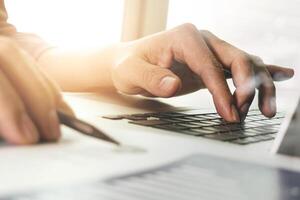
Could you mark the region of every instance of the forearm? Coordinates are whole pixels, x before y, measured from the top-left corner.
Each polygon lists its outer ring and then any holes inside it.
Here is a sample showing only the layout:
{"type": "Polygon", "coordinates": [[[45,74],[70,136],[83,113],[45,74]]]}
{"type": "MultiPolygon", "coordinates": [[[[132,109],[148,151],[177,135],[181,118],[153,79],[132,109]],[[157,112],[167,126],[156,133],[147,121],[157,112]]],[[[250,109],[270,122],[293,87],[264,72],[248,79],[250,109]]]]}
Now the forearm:
{"type": "Polygon", "coordinates": [[[66,51],[58,48],[54,48],[47,51],[42,54],[38,59],[38,63],[42,70],[47,73],[50,77],[56,81],[64,91],[74,91],[78,92],[87,91],[94,88],[110,89],[114,89],[113,83],[111,77],[111,69],[113,65],[115,55],[118,49],[118,45],[113,45],[106,48],[100,49],[94,49],[78,51],[66,51]]]}

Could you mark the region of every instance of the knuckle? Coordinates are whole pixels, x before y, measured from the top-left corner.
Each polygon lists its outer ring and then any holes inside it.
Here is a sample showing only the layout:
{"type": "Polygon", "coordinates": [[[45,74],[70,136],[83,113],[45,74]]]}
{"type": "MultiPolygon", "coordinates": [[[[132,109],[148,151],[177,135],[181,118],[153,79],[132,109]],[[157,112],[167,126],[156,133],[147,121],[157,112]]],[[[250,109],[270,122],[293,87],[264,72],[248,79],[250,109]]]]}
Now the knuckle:
{"type": "Polygon", "coordinates": [[[266,88],[272,91],[275,91],[275,86],[273,82],[269,80],[267,82],[266,80],[265,86],[266,88]]]}
{"type": "Polygon", "coordinates": [[[214,34],[208,30],[205,29],[200,31],[201,35],[205,38],[213,38],[211,37],[215,35],[214,34]]]}
{"type": "Polygon", "coordinates": [[[243,52],[239,52],[237,55],[237,59],[241,62],[245,63],[250,64],[252,63],[252,59],[248,54],[243,52]]]}
{"type": "Polygon", "coordinates": [[[196,26],[194,24],[190,23],[186,23],[182,25],[181,24],[182,29],[184,32],[193,33],[198,32],[198,30],[196,26]]]}
{"type": "Polygon", "coordinates": [[[204,53],[200,59],[202,64],[202,65],[198,67],[195,69],[196,73],[202,74],[203,72],[212,73],[223,73],[223,67],[219,61],[212,55],[208,53],[205,54],[204,53]]]}
{"type": "Polygon", "coordinates": [[[258,85],[264,86],[262,87],[266,88],[270,90],[275,90],[275,86],[273,81],[271,77],[265,72],[261,72],[256,76],[258,76],[260,84],[258,85]]]}
{"type": "Polygon", "coordinates": [[[261,57],[254,55],[249,55],[249,56],[254,63],[263,63],[263,61],[261,57]]]}
{"type": "Polygon", "coordinates": [[[212,34],[209,30],[205,29],[202,29],[200,32],[205,35],[211,35],[212,34]]]}
{"type": "Polygon", "coordinates": [[[216,43],[217,45],[222,46],[226,46],[224,47],[231,46],[229,43],[224,40],[219,38],[211,32],[208,30],[204,30],[206,29],[199,31],[202,33],[200,34],[204,36],[204,38],[208,38],[213,39],[216,43]]]}
{"type": "Polygon", "coordinates": [[[254,66],[253,63],[254,65],[252,58],[246,53],[242,52],[238,52],[236,56],[236,57],[233,62],[234,66],[239,67],[237,68],[252,70],[254,66]]]}

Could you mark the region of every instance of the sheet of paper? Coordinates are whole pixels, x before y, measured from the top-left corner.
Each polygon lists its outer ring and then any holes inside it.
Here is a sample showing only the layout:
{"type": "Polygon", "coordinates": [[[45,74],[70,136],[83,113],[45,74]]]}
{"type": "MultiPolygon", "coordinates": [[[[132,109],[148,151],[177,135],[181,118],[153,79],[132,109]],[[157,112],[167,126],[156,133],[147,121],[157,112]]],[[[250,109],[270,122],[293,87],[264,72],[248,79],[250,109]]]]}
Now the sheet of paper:
{"type": "Polygon", "coordinates": [[[62,139],[57,143],[47,144],[42,144],[30,146],[13,146],[2,143],[0,147],[0,184],[0,193],[4,193],[16,190],[25,190],[32,187],[42,187],[53,184],[57,184],[82,180],[98,177],[99,178],[108,176],[116,172],[114,166],[118,168],[125,158],[127,160],[139,154],[145,155],[146,152],[140,152],[136,154],[136,150],[129,147],[116,148],[117,147],[97,139],[83,135],[64,127],[62,131],[63,135],[62,139]]]}

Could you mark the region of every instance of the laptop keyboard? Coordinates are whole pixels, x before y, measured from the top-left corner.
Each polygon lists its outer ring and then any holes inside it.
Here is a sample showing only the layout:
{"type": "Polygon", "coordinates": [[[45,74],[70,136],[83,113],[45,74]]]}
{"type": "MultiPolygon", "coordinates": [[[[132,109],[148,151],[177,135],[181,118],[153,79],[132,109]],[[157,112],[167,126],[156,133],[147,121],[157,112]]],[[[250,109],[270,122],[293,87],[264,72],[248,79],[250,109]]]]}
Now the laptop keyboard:
{"type": "Polygon", "coordinates": [[[229,123],[225,121],[216,113],[201,113],[200,110],[187,110],[189,111],[166,112],[150,113],[138,114],[124,115],[102,116],[107,119],[114,120],[128,119],[131,124],[163,129],[197,137],[200,137],[243,145],[264,141],[275,139],[275,134],[277,133],[282,120],[284,117],[284,113],[279,113],[274,117],[270,119],[262,115],[259,110],[250,110],[244,122],[240,123],[229,123]]]}

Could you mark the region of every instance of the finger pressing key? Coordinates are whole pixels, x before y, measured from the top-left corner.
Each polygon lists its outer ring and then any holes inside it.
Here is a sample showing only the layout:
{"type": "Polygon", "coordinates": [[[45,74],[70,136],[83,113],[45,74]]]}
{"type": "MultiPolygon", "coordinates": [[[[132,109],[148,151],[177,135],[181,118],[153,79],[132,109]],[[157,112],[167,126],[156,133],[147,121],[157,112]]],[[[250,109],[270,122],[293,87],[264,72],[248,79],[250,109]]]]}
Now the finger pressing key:
{"type": "Polygon", "coordinates": [[[214,100],[215,106],[219,114],[227,121],[236,122],[240,121],[240,117],[234,102],[234,99],[230,91],[225,78],[224,73],[222,66],[214,56],[199,33],[195,31],[194,37],[189,37],[185,42],[181,50],[182,51],[181,55],[184,55],[184,58],[178,58],[184,60],[191,69],[195,73],[200,76],[206,86],[212,95],[214,100]],[[194,51],[190,51],[191,48],[194,51]]]}

